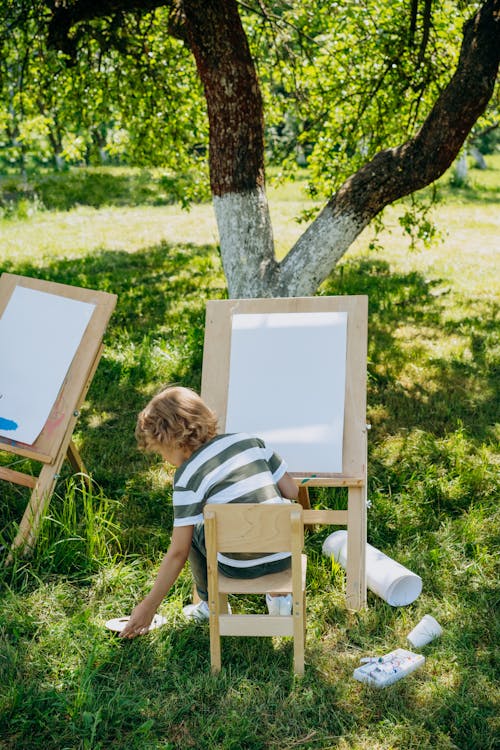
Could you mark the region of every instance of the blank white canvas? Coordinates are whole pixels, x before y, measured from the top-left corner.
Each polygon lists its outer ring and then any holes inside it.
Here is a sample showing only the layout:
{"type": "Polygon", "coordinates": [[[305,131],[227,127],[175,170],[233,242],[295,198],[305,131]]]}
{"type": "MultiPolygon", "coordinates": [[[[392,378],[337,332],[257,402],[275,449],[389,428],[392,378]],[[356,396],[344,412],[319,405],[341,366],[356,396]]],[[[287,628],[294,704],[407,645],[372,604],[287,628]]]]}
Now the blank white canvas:
{"type": "Polygon", "coordinates": [[[341,473],[346,372],[347,312],[313,312],[301,313],[235,314],[232,318],[230,365],[226,421],[226,432],[246,432],[260,437],[285,459],[291,472],[302,473],[341,473]]]}
{"type": "Polygon", "coordinates": [[[45,425],[94,310],[95,305],[23,287],[16,286],[0,320],[0,436],[32,445],[45,425]]]}

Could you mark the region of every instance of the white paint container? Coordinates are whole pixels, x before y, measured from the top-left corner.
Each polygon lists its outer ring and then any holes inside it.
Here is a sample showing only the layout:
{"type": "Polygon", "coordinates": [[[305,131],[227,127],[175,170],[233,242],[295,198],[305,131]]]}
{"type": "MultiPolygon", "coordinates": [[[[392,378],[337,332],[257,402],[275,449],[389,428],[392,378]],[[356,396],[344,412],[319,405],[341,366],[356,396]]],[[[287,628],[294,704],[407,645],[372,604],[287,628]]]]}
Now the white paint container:
{"type": "MultiPolygon", "coordinates": [[[[367,543],[366,548],[366,573],[367,587],[374,593],[379,596],[392,606],[404,606],[410,604],[420,595],[422,588],[422,579],[417,575],[367,543]]],[[[322,549],[324,556],[332,557],[345,569],[347,561],[347,530],[340,530],[329,535],[324,541],[322,549]]]]}

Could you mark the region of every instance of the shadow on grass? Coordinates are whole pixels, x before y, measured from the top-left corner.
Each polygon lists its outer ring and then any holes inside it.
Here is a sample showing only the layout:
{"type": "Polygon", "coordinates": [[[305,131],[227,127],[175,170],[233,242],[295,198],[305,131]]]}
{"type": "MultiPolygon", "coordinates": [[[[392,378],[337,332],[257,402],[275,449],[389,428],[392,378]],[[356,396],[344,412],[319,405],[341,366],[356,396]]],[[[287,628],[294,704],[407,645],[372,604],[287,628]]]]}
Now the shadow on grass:
{"type": "MultiPolygon", "coordinates": [[[[72,747],[98,748],[174,750],[235,750],[282,750],[286,748],[407,747],[485,750],[493,747],[486,719],[494,720],[494,698],[483,691],[477,703],[471,704],[468,689],[477,694],[469,664],[454,670],[454,683],[426,668],[381,692],[359,684],[351,678],[356,663],[351,656],[338,658],[333,651],[326,673],[316,666],[314,652],[303,679],[293,678],[290,641],[255,638],[223,639],[223,669],[217,677],[210,674],[208,628],[204,625],[172,623],[151,636],[125,643],[102,629],[85,613],[86,604],[82,599],[56,621],[26,623],[20,612],[11,627],[1,666],[3,675],[18,675],[3,700],[0,718],[6,750],[72,747]]],[[[345,637],[355,641],[358,624],[337,623],[345,637]]]]}
{"type": "MultiPolygon", "coordinates": [[[[213,246],[198,247],[162,244],[133,253],[103,251],[84,258],[59,258],[44,265],[8,262],[2,270],[73,285],[117,293],[118,303],[105,336],[105,350],[90,389],[75,434],[83,459],[95,480],[109,497],[125,500],[120,519],[141,544],[158,522],[163,529],[171,519],[164,486],[151,485],[150,469],[158,465],[158,459],[137,453],[134,436],[136,417],[154,391],[169,382],[179,382],[198,389],[201,381],[205,300],[227,295],[219,257],[213,246]]],[[[373,425],[370,442],[375,445],[389,435],[409,436],[420,429],[437,440],[460,428],[477,443],[489,439],[492,424],[498,415],[497,377],[492,354],[495,331],[495,306],[491,300],[477,300],[466,314],[444,322],[445,295],[441,279],[426,279],[419,272],[394,273],[386,262],[376,259],[350,259],[322,286],[321,294],[369,294],[369,339],[368,388],[369,418],[373,425]],[[443,337],[461,337],[467,356],[429,354],[425,346],[443,337]],[[406,371],[412,365],[426,373],[425,378],[409,378],[406,371]]],[[[17,513],[21,504],[17,487],[6,493],[17,513]]],[[[394,471],[389,479],[372,455],[375,472],[386,481],[394,481],[394,471]]],[[[3,528],[12,517],[9,511],[1,510],[3,528]]],[[[427,452],[442,460],[434,446],[427,452]]]]}
{"type": "Polygon", "coordinates": [[[303,684],[294,685],[288,648],[274,649],[270,639],[239,639],[239,649],[230,644],[224,656],[227,665],[217,677],[210,675],[208,634],[207,627],[181,625],[150,640],[140,639],[136,642],[124,642],[89,626],[83,631],[79,651],[66,666],[59,664],[60,673],[42,681],[29,670],[34,660],[41,669],[44,660],[36,646],[31,657],[23,647],[17,652],[17,670],[23,675],[4,704],[3,717],[12,745],[7,741],[6,748],[22,747],[26,750],[43,746],[49,750],[71,745],[76,737],[84,747],[111,747],[141,750],[145,747],[177,749],[283,748],[296,743],[298,731],[304,736],[338,738],[353,727],[356,719],[343,699],[345,690],[337,684],[315,685],[318,676],[312,669],[303,684]],[[313,697],[313,686],[321,690],[321,705],[328,703],[328,711],[320,711],[313,697]]]}
{"type": "Polygon", "coordinates": [[[416,429],[429,430],[438,438],[462,426],[477,442],[491,438],[491,428],[500,416],[498,396],[499,376],[496,360],[499,303],[492,299],[464,301],[464,309],[469,312],[452,320],[445,320],[445,303],[450,290],[446,288],[446,280],[426,278],[415,270],[405,274],[392,272],[388,263],[375,259],[358,259],[344,263],[339,272],[322,286],[321,294],[367,294],[369,298],[368,406],[372,423],[380,436],[416,429]],[[440,338],[461,339],[460,352],[431,354],[427,345],[439,344],[440,338]],[[414,367],[423,374],[413,373],[409,377],[407,367],[414,367]]]}
{"type": "Polygon", "coordinates": [[[498,205],[500,198],[500,191],[498,186],[488,186],[481,184],[477,184],[476,180],[473,178],[470,184],[460,186],[456,186],[449,184],[444,190],[441,186],[439,191],[441,200],[449,204],[455,203],[474,204],[489,204],[498,205]]]}
{"type": "Polygon", "coordinates": [[[91,206],[95,208],[110,206],[151,206],[170,205],[175,203],[186,205],[194,201],[199,202],[209,200],[208,182],[199,179],[199,175],[172,175],[160,170],[107,168],[73,168],[63,172],[49,173],[33,173],[27,181],[16,175],[7,176],[0,179],[0,212],[7,216],[25,215],[29,205],[40,205],[47,210],[65,211],[78,206],[91,206]]]}

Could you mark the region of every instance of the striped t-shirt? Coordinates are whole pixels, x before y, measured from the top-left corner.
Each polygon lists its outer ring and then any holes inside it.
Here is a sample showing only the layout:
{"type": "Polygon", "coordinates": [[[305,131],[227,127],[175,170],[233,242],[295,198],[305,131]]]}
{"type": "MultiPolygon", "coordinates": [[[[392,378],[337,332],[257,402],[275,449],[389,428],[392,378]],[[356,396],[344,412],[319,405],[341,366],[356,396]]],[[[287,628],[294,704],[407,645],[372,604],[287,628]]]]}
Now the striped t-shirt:
{"type": "MultiPolygon", "coordinates": [[[[175,472],[173,490],[174,526],[194,525],[203,522],[203,509],[206,503],[265,503],[284,502],[277,485],[287,469],[286,463],[260,439],[243,433],[218,435],[195,451],[175,472]]],[[[247,567],[288,557],[289,552],[266,555],[219,555],[219,560],[235,567],[247,567]]]]}

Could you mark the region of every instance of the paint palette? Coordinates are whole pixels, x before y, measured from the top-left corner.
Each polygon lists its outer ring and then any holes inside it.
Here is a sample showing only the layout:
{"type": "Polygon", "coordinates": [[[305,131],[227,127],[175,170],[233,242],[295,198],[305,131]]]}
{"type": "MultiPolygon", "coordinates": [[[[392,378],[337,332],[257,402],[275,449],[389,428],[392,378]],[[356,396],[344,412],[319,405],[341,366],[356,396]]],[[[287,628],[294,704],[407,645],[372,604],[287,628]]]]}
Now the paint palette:
{"type": "MultiPolygon", "coordinates": [[[[119,633],[124,629],[126,625],[130,618],[129,616],[125,616],[127,617],[116,618],[108,620],[105,624],[105,627],[114,632],[119,633]]],[[[166,618],[160,615],[155,614],[151,623],[149,627],[149,631],[156,629],[160,627],[166,623],[166,618]]]]}
{"type": "Polygon", "coordinates": [[[425,657],[419,654],[399,648],[383,656],[368,658],[367,662],[353,671],[353,677],[357,680],[377,688],[382,688],[392,684],[408,674],[420,667],[425,663],[425,657]]]}

